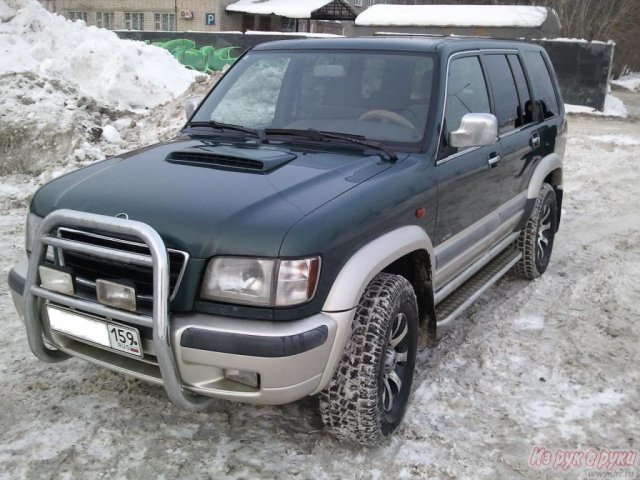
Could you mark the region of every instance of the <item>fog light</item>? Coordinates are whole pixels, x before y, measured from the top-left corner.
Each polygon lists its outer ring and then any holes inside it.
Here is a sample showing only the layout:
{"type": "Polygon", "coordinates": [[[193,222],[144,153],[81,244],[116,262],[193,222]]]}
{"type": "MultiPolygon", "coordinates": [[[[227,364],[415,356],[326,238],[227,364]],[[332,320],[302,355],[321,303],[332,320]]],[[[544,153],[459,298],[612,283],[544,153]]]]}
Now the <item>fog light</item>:
{"type": "Polygon", "coordinates": [[[74,285],[73,278],[70,272],[59,268],[54,268],[40,265],[39,268],[39,274],[42,287],[53,291],[67,295],[74,295],[74,285]]]}
{"type": "Polygon", "coordinates": [[[134,286],[125,285],[111,281],[102,279],[96,279],[96,292],[98,301],[103,304],[117,308],[132,311],[136,311],[136,292],[134,286]]]}
{"type": "Polygon", "coordinates": [[[225,378],[235,382],[243,384],[253,388],[259,388],[259,377],[258,373],[254,372],[245,371],[234,369],[225,369],[224,374],[225,378]]]}

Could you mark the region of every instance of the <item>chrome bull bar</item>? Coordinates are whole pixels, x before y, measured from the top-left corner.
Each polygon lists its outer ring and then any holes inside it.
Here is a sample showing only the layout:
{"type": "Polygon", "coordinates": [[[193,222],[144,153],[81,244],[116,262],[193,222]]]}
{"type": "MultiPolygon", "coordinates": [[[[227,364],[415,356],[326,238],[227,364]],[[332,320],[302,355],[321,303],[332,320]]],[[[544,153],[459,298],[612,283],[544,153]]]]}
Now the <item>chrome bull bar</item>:
{"type": "Polygon", "coordinates": [[[203,410],[212,400],[208,398],[194,395],[186,391],[182,385],[171,345],[169,318],[169,262],[165,244],[157,232],[149,225],[136,221],[64,209],[53,212],[45,217],[36,235],[30,259],[24,292],[26,330],[30,349],[38,359],[47,362],[59,362],[70,357],[60,350],[52,350],[45,345],[38,298],[70,307],[81,309],[94,314],[153,328],[153,342],[164,387],[170,400],[179,407],[192,410],[203,410]],[[39,266],[44,262],[48,246],[86,254],[130,264],[153,267],[153,304],[152,317],[127,312],[82,299],[53,292],[40,287],[39,266]],[[52,236],[52,232],[62,226],[75,228],[96,229],[110,234],[132,236],[144,242],[152,256],[107,248],[52,236]]]}

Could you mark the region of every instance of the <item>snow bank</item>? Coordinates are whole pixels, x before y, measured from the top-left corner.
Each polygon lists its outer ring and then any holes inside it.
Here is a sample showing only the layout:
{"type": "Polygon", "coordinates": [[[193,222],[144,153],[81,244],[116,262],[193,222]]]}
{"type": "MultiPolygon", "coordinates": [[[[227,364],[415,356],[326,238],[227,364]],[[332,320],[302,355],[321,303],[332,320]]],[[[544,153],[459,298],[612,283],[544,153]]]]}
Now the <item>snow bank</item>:
{"type": "Polygon", "coordinates": [[[611,94],[607,94],[605,101],[605,106],[603,111],[599,111],[591,107],[579,105],[565,104],[565,109],[567,113],[574,114],[584,114],[617,117],[626,118],[628,115],[628,111],[622,100],[611,94]]]}
{"type": "Polygon", "coordinates": [[[7,5],[4,1],[0,0],[0,22],[5,22],[11,20],[15,15],[15,11],[7,5]]]}
{"type": "Polygon", "coordinates": [[[194,77],[199,74],[186,69],[165,50],[138,42],[119,39],[113,32],[86,26],[82,21],[72,22],[46,11],[34,0],[0,0],[0,13],[15,11],[15,17],[0,24],[0,175],[27,174],[38,178],[33,185],[42,183],[53,177],[97,160],[174,136],[184,121],[184,91],[203,95],[207,83],[193,83],[194,77]],[[153,129],[147,123],[152,118],[153,129]]]}
{"type": "Polygon", "coordinates": [[[376,4],[367,9],[356,18],[355,24],[361,26],[422,26],[445,27],[453,26],[466,27],[539,27],[544,23],[547,17],[548,11],[545,7],[517,6],[503,5],[394,5],[376,4]]]}
{"type": "Polygon", "coordinates": [[[633,72],[623,76],[616,80],[612,80],[611,83],[613,85],[624,88],[631,91],[636,91],[640,90],[640,72],[633,72]]]}
{"type": "Polygon", "coordinates": [[[297,0],[240,0],[226,7],[226,11],[263,15],[275,15],[291,18],[310,19],[312,12],[323,7],[333,0],[307,0],[303,1],[297,0]]]}
{"type": "MultiPolygon", "coordinates": [[[[14,18],[0,25],[0,74],[29,71],[46,78],[58,80],[74,88],[80,94],[116,109],[133,109],[150,108],[174,98],[186,90],[193,81],[195,74],[185,68],[166,50],[137,42],[119,39],[115,33],[94,27],[87,27],[83,21],[73,22],[47,11],[35,0],[21,0],[14,18]]],[[[0,0],[0,13],[11,9],[0,0]]]]}

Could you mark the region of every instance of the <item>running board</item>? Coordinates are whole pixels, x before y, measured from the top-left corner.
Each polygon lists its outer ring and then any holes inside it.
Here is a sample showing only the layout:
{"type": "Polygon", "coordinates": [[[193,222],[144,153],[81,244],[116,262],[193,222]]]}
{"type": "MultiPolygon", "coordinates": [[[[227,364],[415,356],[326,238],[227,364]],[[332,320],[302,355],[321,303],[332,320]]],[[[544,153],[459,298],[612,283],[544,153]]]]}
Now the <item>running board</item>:
{"type": "Polygon", "coordinates": [[[456,317],[469,307],[472,303],[511,269],[520,259],[522,253],[515,251],[511,248],[507,248],[492,260],[458,288],[439,303],[436,308],[437,328],[437,333],[438,337],[445,333],[451,326],[456,317]]]}

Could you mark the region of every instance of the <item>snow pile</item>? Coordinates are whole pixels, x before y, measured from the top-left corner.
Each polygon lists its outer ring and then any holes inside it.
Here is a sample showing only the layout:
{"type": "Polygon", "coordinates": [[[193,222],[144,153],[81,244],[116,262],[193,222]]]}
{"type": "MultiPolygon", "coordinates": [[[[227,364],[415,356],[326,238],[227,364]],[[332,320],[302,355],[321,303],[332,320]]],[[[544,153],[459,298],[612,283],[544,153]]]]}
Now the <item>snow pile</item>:
{"type": "Polygon", "coordinates": [[[15,15],[15,11],[7,5],[2,1],[0,1],[0,22],[6,22],[12,19],[15,15]]]}
{"type": "Polygon", "coordinates": [[[88,26],[80,21],[72,22],[46,11],[34,0],[14,0],[10,5],[0,0],[0,15],[11,19],[0,24],[0,149],[0,175],[27,174],[40,177],[36,183],[42,183],[52,177],[94,161],[164,139],[176,134],[184,119],[183,98],[176,98],[188,89],[202,94],[210,84],[193,83],[194,78],[203,81],[205,77],[184,68],[166,50],[137,42],[119,39],[113,32],[88,26]],[[146,122],[147,117],[154,117],[154,128],[150,129],[146,122]]]}
{"type": "MultiPolygon", "coordinates": [[[[50,14],[36,0],[22,0],[14,18],[0,25],[0,73],[29,71],[48,79],[56,79],[74,88],[78,93],[92,98],[99,103],[118,109],[132,109],[149,108],[165,102],[184,92],[194,80],[194,73],[183,67],[168,51],[138,42],[121,40],[112,31],[87,26],[81,21],[72,22],[58,15],[50,14]]],[[[0,12],[12,10],[0,0],[0,12]]]]}
{"type": "Polygon", "coordinates": [[[444,27],[454,26],[465,27],[539,27],[547,20],[548,8],[541,7],[502,5],[394,5],[376,4],[367,9],[356,18],[355,24],[361,26],[421,26],[444,27]]]}
{"type": "Polygon", "coordinates": [[[636,91],[640,90],[640,72],[633,72],[623,76],[616,80],[612,80],[610,84],[632,91],[636,91]]]}
{"type": "Polygon", "coordinates": [[[628,111],[622,100],[611,94],[607,94],[605,98],[605,106],[603,111],[599,111],[591,107],[579,105],[565,104],[565,109],[568,114],[586,114],[626,118],[628,115],[628,111]]]}
{"type": "Polygon", "coordinates": [[[276,15],[290,18],[309,19],[312,12],[323,7],[333,0],[307,0],[303,1],[297,0],[240,0],[226,7],[226,11],[263,15],[276,15]]]}

